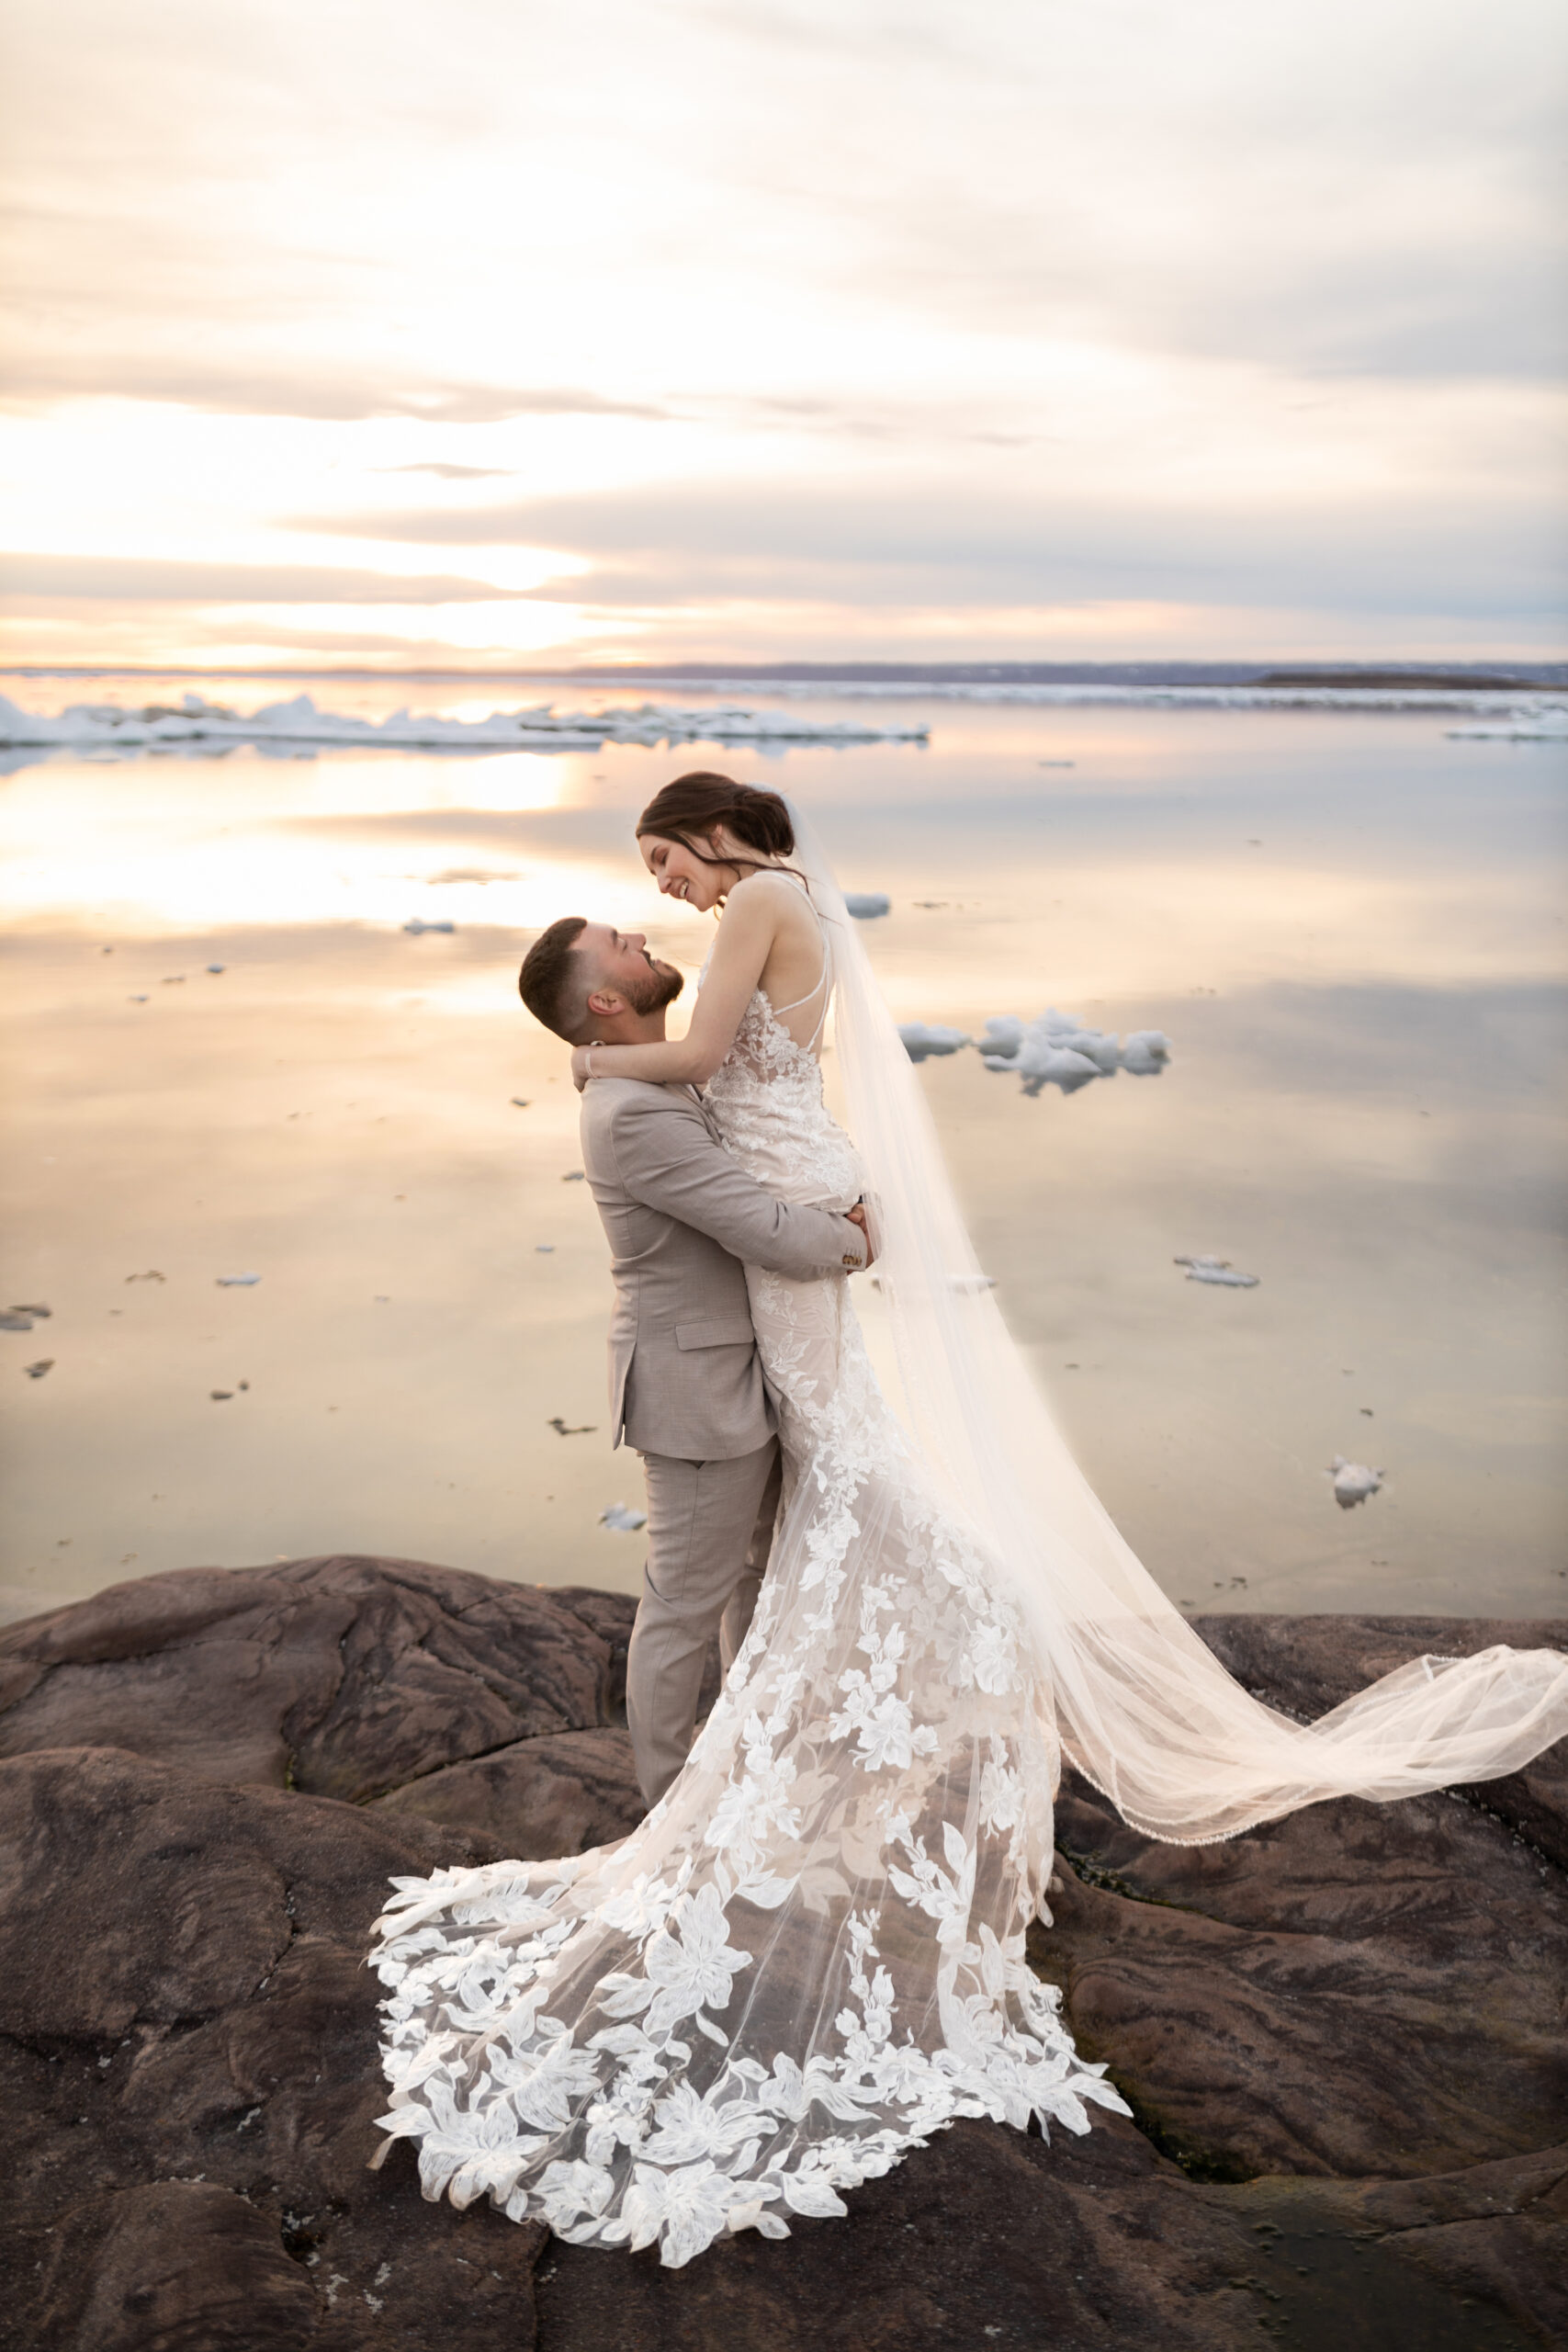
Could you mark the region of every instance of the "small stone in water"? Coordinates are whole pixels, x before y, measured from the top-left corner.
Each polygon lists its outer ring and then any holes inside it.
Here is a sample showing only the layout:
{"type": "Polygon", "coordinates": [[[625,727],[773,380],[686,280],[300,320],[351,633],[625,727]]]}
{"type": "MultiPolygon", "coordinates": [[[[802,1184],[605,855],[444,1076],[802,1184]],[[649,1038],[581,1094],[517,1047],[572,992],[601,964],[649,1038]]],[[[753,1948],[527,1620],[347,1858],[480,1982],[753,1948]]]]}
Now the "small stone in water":
{"type": "Polygon", "coordinates": [[[41,1379],[53,1367],[54,1359],[44,1359],[24,1367],[26,1376],[35,1380],[41,1379]]]}

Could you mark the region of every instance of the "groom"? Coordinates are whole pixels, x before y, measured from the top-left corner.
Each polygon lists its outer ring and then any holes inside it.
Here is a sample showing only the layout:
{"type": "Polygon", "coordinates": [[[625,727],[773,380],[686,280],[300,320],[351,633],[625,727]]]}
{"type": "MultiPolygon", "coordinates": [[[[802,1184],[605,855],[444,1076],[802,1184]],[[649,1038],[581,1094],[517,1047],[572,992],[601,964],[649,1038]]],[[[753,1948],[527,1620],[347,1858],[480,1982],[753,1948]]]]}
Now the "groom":
{"type": "MultiPolygon", "coordinates": [[[[744,1637],[767,1560],[781,1484],[776,1425],[751,1322],[743,1261],[799,1280],[869,1266],[872,1254],[859,1208],[844,1216],[775,1200],[727,1154],[694,1088],[602,1078],[583,1087],[581,1123],[583,1166],[610,1242],[616,1297],[609,1340],[613,1444],[624,1439],[643,1455],[648,1496],[648,1559],[627,1661],[627,1715],[639,1785],[653,1804],[682,1769],[693,1739],[705,1650],[716,1627],[726,1672],[744,1637]]],[[[644,935],[569,916],[550,925],[529,950],[518,976],[522,1001],[541,1023],[569,1043],[640,1044],[664,1041],[666,1010],[682,989],[682,974],[648,954],[644,935]]]]}

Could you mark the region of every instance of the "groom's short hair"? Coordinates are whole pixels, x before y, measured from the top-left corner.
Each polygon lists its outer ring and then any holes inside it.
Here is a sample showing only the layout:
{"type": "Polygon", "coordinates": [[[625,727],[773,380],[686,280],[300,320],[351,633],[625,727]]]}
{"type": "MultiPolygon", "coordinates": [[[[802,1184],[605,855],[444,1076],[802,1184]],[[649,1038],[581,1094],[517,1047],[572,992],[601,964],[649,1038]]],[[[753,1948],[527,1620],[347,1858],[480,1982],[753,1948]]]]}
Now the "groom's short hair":
{"type": "Polygon", "coordinates": [[[519,973],[518,990],[526,1008],[541,1023],[570,1043],[575,1043],[587,1020],[587,998],[592,980],[583,968],[584,958],[578,953],[578,942],[588,919],[570,915],[558,920],[544,931],[526,954],[519,973]]]}

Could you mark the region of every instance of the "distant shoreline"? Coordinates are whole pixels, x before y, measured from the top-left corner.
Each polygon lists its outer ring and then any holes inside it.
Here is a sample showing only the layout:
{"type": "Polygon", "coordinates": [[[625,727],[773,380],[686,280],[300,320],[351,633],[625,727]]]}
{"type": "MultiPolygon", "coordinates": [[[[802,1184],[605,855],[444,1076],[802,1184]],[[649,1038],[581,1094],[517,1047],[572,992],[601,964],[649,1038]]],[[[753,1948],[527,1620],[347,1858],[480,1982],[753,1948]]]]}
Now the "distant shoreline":
{"type": "Polygon", "coordinates": [[[1190,688],[1250,686],[1267,690],[1540,692],[1568,687],[1568,662],[1373,663],[1134,662],[731,662],[464,668],[271,665],[0,664],[0,676],[21,678],[193,678],[371,682],[399,680],[462,684],[560,683],[610,686],[652,684],[794,685],[871,684],[892,688],[1056,685],[1190,688]]]}

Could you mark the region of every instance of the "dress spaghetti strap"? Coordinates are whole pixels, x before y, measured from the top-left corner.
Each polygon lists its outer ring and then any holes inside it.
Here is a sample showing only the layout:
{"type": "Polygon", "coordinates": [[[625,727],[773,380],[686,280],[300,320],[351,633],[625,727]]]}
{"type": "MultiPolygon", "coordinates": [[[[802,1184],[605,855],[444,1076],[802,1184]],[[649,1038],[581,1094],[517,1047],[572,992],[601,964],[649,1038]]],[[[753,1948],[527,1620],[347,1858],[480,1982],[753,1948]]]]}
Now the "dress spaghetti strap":
{"type": "Polygon", "coordinates": [[[818,979],[803,997],[784,1006],[771,1006],[773,1018],[782,1024],[784,1015],[807,1004],[822,990],[823,1000],[816,1026],[805,1047],[808,1051],[814,1051],[821,1037],[825,1023],[830,989],[829,986],[830,958],[829,944],[819,916],[807,893],[807,902],[818,925],[822,949],[822,964],[818,979]]]}

